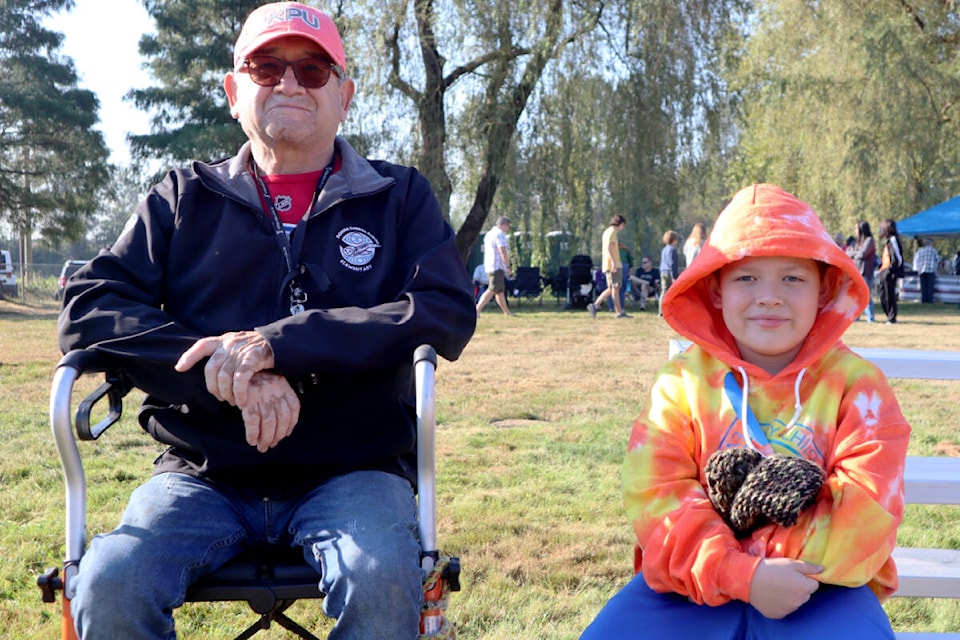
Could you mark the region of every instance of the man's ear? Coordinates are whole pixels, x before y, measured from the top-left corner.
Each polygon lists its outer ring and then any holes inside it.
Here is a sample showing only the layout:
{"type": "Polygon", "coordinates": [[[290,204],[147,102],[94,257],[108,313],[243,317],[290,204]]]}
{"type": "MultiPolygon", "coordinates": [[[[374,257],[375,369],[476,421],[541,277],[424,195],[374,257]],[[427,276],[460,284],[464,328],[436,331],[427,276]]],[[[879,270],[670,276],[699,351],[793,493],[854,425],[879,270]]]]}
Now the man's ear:
{"type": "Polygon", "coordinates": [[[720,272],[716,271],[705,278],[705,282],[708,289],[709,296],[714,308],[722,309],[722,290],[720,282],[720,272]]]}
{"type": "Polygon", "coordinates": [[[347,78],[339,83],[340,109],[340,122],[343,123],[346,121],[347,114],[355,92],[355,85],[353,79],[347,78]]]}
{"type": "Polygon", "coordinates": [[[237,84],[233,73],[231,72],[225,75],[223,87],[229,102],[231,115],[234,119],[238,118],[238,112],[236,108],[237,98],[237,84]]]}

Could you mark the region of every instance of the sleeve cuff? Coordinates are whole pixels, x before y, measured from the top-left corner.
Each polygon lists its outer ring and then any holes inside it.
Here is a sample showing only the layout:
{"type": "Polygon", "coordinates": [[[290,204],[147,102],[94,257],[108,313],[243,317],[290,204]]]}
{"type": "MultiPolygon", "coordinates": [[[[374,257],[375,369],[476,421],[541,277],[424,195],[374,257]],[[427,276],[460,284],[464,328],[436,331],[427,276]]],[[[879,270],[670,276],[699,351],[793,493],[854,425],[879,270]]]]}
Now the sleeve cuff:
{"type": "Polygon", "coordinates": [[[731,551],[720,567],[720,573],[718,577],[719,590],[731,599],[749,602],[750,594],[750,588],[754,573],[761,560],[761,558],[738,551],[731,551]]]}

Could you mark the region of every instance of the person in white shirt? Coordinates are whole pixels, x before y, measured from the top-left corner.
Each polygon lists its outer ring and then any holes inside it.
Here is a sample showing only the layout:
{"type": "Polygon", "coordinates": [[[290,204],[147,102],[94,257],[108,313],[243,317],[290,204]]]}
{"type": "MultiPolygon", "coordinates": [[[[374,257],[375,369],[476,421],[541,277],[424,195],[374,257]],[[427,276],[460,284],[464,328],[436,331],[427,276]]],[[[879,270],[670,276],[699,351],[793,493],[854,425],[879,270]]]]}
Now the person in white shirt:
{"type": "Polygon", "coordinates": [[[478,316],[491,299],[495,298],[498,305],[504,314],[508,316],[512,315],[507,304],[506,293],[506,279],[511,273],[507,234],[512,224],[511,220],[505,216],[500,216],[495,225],[484,235],[484,267],[489,279],[489,286],[477,302],[476,309],[478,316]]]}
{"type": "Polygon", "coordinates": [[[489,284],[489,279],[483,263],[479,263],[473,271],[472,279],[474,287],[474,299],[475,301],[479,300],[480,295],[485,291],[489,284]]]}

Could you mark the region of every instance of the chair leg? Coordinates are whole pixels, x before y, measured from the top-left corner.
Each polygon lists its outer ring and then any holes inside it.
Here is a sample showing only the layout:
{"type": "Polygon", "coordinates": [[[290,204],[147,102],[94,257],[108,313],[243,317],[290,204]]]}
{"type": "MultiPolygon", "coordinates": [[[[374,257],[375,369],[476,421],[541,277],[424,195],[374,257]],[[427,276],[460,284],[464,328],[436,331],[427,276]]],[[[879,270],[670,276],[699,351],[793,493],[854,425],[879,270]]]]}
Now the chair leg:
{"type": "Polygon", "coordinates": [[[292,632],[305,640],[320,640],[317,637],[300,625],[281,612],[279,611],[273,615],[273,620],[279,625],[292,632]]]}
{"type": "Polygon", "coordinates": [[[274,609],[267,613],[261,614],[260,619],[235,638],[235,640],[247,640],[261,631],[270,628],[272,622],[276,622],[280,626],[292,632],[304,640],[320,640],[319,638],[287,616],[284,611],[290,607],[296,600],[280,600],[274,609]]]}

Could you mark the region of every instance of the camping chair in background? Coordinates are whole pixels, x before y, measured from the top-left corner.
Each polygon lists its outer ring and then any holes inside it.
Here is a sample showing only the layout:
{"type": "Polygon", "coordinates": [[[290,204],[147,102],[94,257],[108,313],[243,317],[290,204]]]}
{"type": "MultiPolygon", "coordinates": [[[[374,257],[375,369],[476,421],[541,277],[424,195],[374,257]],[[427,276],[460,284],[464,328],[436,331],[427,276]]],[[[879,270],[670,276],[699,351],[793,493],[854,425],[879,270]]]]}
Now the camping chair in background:
{"type": "Polygon", "coordinates": [[[539,267],[517,267],[514,283],[512,291],[518,302],[518,307],[521,298],[536,299],[542,304],[542,297],[545,279],[541,277],[539,267]]]}
{"type": "MultiPolygon", "coordinates": [[[[133,388],[123,372],[104,362],[95,350],[78,350],[66,354],[58,365],[52,384],[50,406],[51,426],[63,468],[66,487],[66,559],[61,573],[59,568],[49,569],[37,579],[45,602],[56,602],[56,592],[62,590],[62,640],[77,640],[69,603],[74,594],[73,582],[85,550],[86,538],[86,481],[77,440],[95,440],[121,418],[123,397],[133,388]],[[76,420],[70,421],[74,383],[82,374],[105,373],[105,381],[77,405],[76,420]],[[103,398],[107,398],[106,416],[94,425],[90,425],[92,410],[103,398]]],[[[305,640],[318,640],[316,636],[283,613],[297,600],[323,598],[319,588],[320,576],[303,560],[301,548],[276,547],[248,550],[192,585],[187,592],[186,602],[245,601],[260,618],[236,637],[243,640],[276,623],[305,640]]],[[[436,544],[435,421],[435,390],[434,379],[437,357],[433,347],[423,345],[415,351],[413,362],[415,372],[418,456],[418,513],[422,566],[426,575],[424,587],[425,603],[421,618],[421,637],[454,638],[455,629],[444,616],[449,592],[459,590],[459,558],[441,557],[436,544]]]]}
{"type": "Polygon", "coordinates": [[[562,299],[566,298],[569,274],[569,268],[566,264],[559,267],[557,274],[550,278],[550,285],[552,294],[553,294],[558,302],[562,299]]]}
{"type": "Polygon", "coordinates": [[[565,309],[584,309],[595,299],[595,289],[592,271],[592,260],[589,255],[575,255],[571,259],[568,269],[568,277],[565,309]]]}

